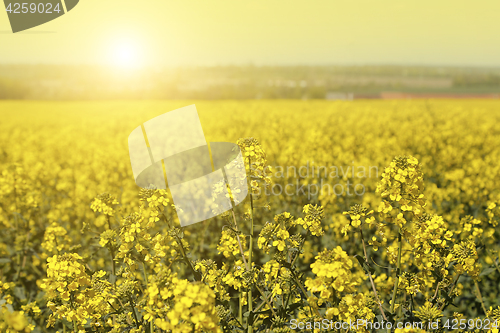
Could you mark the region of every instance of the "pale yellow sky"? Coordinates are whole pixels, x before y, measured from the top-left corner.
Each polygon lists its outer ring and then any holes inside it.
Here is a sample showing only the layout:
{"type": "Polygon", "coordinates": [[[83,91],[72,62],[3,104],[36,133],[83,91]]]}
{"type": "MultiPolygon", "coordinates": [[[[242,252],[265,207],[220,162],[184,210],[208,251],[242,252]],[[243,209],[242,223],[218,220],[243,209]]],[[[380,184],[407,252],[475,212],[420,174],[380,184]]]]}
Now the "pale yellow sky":
{"type": "Polygon", "coordinates": [[[0,12],[0,63],[101,63],[129,65],[133,63],[153,66],[235,64],[398,64],[500,66],[500,0],[250,0],[82,0],[71,12],[51,22],[24,32],[11,34],[6,11],[0,12]]]}

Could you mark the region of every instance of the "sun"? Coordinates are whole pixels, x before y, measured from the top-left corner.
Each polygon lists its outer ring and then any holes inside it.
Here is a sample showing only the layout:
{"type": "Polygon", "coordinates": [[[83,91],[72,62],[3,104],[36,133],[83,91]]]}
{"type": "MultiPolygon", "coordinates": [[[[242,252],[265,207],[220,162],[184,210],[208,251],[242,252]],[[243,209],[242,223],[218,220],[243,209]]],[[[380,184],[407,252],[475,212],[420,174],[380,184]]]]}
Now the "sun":
{"type": "Polygon", "coordinates": [[[115,42],[111,49],[111,57],[110,62],[115,66],[123,68],[134,68],[141,67],[142,63],[140,55],[140,49],[138,44],[130,41],[122,40],[115,42]]]}

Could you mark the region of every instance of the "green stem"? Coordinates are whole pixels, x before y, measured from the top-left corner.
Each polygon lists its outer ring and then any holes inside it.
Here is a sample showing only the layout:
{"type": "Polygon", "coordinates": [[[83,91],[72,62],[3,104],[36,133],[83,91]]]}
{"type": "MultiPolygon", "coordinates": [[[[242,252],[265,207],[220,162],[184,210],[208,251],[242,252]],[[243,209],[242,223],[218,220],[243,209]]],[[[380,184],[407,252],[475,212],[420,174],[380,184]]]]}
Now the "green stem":
{"type": "Polygon", "coordinates": [[[268,304],[264,301],[263,301],[253,310],[258,311],[266,304],[268,304]]]}
{"type": "MultiPolygon", "coordinates": [[[[251,269],[245,258],[245,256],[241,241],[239,237],[239,235],[238,233],[236,234],[238,245],[239,243],[239,247],[242,258],[242,260],[248,272],[251,269]]],[[[235,230],[238,232],[239,232],[238,226],[236,220],[234,209],[231,210],[232,214],[234,223],[235,230]]]]}
{"type": "MultiPolygon", "coordinates": [[[[300,282],[297,278],[294,272],[291,271],[291,275],[293,280],[295,283],[300,289],[307,299],[309,296],[307,292],[304,288],[300,282]]],[[[321,317],[321,314],[320,314],[318,309],[314,307],[315,314],[319,317],[321,317]]],[[[312,308],[313,308],[311,305],[309,305],[311,309],[312,308]]]]}
{"type": "MultiPolygon", "coordinates": [[[[245,266],[246,272],[250,272],[251,269],[248,262],[246,261],[244,252],[241,241],[239,237],[239,234],[236,234],[238,244],[239,244],[240,253],[245,266]]],[[[239,319],[241,324],[243,325],[243,321],[242,314],[243,310],[242,309],[243,305],[242,300],[242,293],[240,289],[239,291],[239,319]]],[[[231,210],[234,222],[234,227],[237,232],[239,232],[239,231],[234,211],[234,209],[231,210]]],[[[249,307],[249,311],[250,311],[254,310],[249,307]]]]}
{"type": "Polygon", "coordinates": [[[143,272],[144,278],[145,280],[146,286],[147,288],[148,281],[148,277],[146,269],[145,262],[142,262],[143,272]]]}
{"type": "Polygon", "coordinates": [[[21,268],[21,257],[20,253],[17,253],[18,269],[17,268],[16,278],[15,276],[14,281],[17,281],[19,279],[21,268]]]}
{"type": "Polygon", "coordinates": [[[243,315],[242,317],[243,311],[243,301],[241,287],[239,290],[239,307],[238,316],[238,320],[242,326],[243,323],[243,315]]]}
{"type": "Polygon", "coordinates": [[[398,253],[397,266],[395,283],[393,291],[391,309],[390,307],[390,311],[393,315],[394,314],[395,302],[396,302],[397,290],[399,282],[399,278],[401,271],[401,258],[402,238],[401,232],[399,229],[398,236],[398,253]]]}
{"type": "Polygon", "coordinates": [[[288,308],[289,301],[290,299],[291,294],[290,292],[287,296],[287,299],[286,299],[284,307],[285,309],[288,308]]]}
{"type": "MultiPolygon", "coordinates": [[[[249,177],[247,183],[248,181],[250,191],[251,219],[251,225],[249,241],[249,257],[248,264],[249,270],[252,270],[252,265],[253,243],[254,228],[253,199],[253,195],[251,185],[251,181],[249,177]]],[[[250,285],[248,292],[248,308],[249,312],[253,312],[253,305],[252,300],[253,302],[252,291],[252,286],[250,285]]],[[[248,324],[248,333],[253,333],[253,326],[248,324]]],[[[252,167],[250,155],[248,159],[250,171],[252,167]]],[[[251,171],[250,174],[251,177],[251,171]]],[[[272,306],[271,309],[272,311],[272,306]]]]}
{"type": "MultiPolygon", "coordinates": [[[[148,277],[145,262],[142,262],[143,270],[144,277],[146,285],[146,289],[147,289],[148,281],[148,277]]],[[[150,333],[154,333],[154,321],[153,318],[150,322],[150,333]]]]}
{"type": "MultiPolygon", "coordinates": [[[[451,295],[455,287],[458,282],[459,279],[461,275],[460,273],[455,280],[453,284],[452,284],[448,294],[448,296],[452,297],[451,296],[451,295]]],[[[440,308],[441,312],[443,310],[446,304],[447,303],[443,303],[441,307],[440,308]]]]}
{"type": "Polygon", "coordinates": [[[309,234],[309,229],[308,229],[305,236],[304,237],[303,241],[302,241],[300,246],[296,254],[291,263],[292,268],[293,267],[295,262],[301,253],[302,249],[307,237],[309,234]]]}
{"type": "MultiPolygon", "coordinates": [[[[252,268],[252,264],[253,242],[254,225],[253,206],[253,202],[252,193],[250,194],[251,212],[251,227],[249,241],[249,257],[248,264],[250,271],[252,268]]],[[[252,296],[252,289],[251,284],[248,291],[248,308],[250,312],[253,311],[252,296]]],[[[248,329],[248,333],[253,333],[253,326],[249,324],[248,329]]],[[[271,306],[271,311],[273,311],[271,306]]]]}
{"type": "Polygon", "coordinates": [[[54,240],[56,247],[57,255],[60,255],[60,251],[58,247],[57,236],[56,237],[55,235],[54,240]]]}
{"type": "MultiPolygon", "coordinates": [[[[372,288],[373,291],[375,296],[375,300],[378,304],[379,308],[384,319],[385,320],[387,321],[387,319],[380,300],[378,296],[377,290],[370,272],[368,272],[368,274],[372,288]]],[[[368,260],[365,242],[364,240],[363,233],[361,227],[359,229],[362,242],[365,259],[366,264],[368,265],[368,260]]]]}
{"type": "MultiPolygon", "coordinates": [[[[199,274],[200,273],[197,273],[188,257],[187,256],[181,240],[178,236],[174,234],[173,236],[178,244],[181,251],[182,256],[184,260],[187,264],[192,272],[195,280],[199,280],[201,278],[199,274]]],[[[161,213],[160,216],[169,227],[170,223],[164,213],[161,213]]]]}
{"type": "Polygon", "coordinates": [[[21,272],[25,265],[26,261],[26,249],[29,243],[30,231],[28,231],[23,249],[23,253],[22,260],[19,253],[18,254],[19,265],[18,268],[17,275],[15,279],[16,282],[20,277],[21,272]]]}
{"type": "MultiPolygon", "coordinates": [[[[110,251],[112,262],[112,273],[115,277],[116,276],[116,266],[114,260],[114,251],[110,249],[110,251]]],[[[116,282],[116,278],[115,278],[115,282],[113,284],[117,283],[116,282]]]]}
{"type": "Polygon", "coordinates": [[[261,289],[256,284],[256,288],[263,297],[265,302],[269,306],[271,311],[274,316],[274,317],[278,317],[277,316],[274,310],[272,305],[269,301],[267,297],[261,289]]]}
{"type": "Polygon", "coordinates": [[[139,324],[137,316],[135,310],[135,306],[133,300],[131,296],[129,296],[129,299],[133,314],[136,325],[136,328],[139,328],[139,324]]]}
{"type": "Polygon", "coordinates": [[[111,304],[109,300],[107,302],[113,310],[114,311],[116,312],[117,311],[113,305],[111,304]]]}
{"type": "Polygon", "coordinates": [[[432,298],[431,299],[432,301],[436,300],[438,294],[440,282],[438,282],[436,288],[435,292],[432,298]]]}
{"type": "Polygon", "coordinates": [[[483,300],[478,283],[476,282],[478,281],[474,281],[475,286],[477,290],[477,296],[479,299],[481,303],[482,307],[483,310],[485,315],[487,316],[487,313],[483,300]]]}
{"type": "Polygon", "coordinates": [[[500,273],[500,269],[496,261],[496,260],[497,259],[493,260],[495,266],[498,272],[500,273]]]}
{"type": "Polygon", "coordinates": [[[197,273],[188,257],[187,256],[185,252],[185,250],[182,244],[182,240],[177,237],[179,236],[175,236],[175,238],[179,246],[184,260],[188,265],[192,272],[195,280],[199,280],[199,273],[197,273]]]}
{"type": "MultiPolygon", "coordinates": [[[[116,268],[114,260],[114,251],[113,251],[110,246],[109,250],[111,255],[112,261],[112,274],[115,275],[116,275],[116,268]]],[[[108,225],[109,230],[113,229],[112,228],[111,224],[110,217],[111,216],[107,215],[107,219],[108,225]]]]}

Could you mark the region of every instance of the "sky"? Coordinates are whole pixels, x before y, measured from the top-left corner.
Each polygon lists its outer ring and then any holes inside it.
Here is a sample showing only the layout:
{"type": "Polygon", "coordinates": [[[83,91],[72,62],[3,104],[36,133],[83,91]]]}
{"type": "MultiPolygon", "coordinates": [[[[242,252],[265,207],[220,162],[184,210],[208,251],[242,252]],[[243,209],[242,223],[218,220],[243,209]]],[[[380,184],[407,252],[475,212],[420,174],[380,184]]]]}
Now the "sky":
{"type": "Polygon", "coordinates": [[[102,64],[112,66],[143,67],[256,64],[254,65],[320,65],[324,64],[353,65],[387,64],[404,65],[495,66],[500,66],[500,1],[495,0],[294,0],[82,0],[74,9],[56,20],[23,32],[12,34],[6,12],[0,12],[0,63],[102,64]]]}

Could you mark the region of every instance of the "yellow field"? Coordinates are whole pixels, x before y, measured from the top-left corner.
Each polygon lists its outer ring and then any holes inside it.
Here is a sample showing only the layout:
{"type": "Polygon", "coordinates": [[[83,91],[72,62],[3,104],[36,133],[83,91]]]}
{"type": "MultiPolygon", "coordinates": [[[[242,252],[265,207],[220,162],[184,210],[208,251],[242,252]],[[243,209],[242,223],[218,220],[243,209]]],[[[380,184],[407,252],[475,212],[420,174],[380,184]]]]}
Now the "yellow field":
{"type": "MultiPolygon", "coordinates": [[[[449,330],[462,319],[471,320],[466,328],[473,331],[475,323],[500,320],[499,282],[500,156],[500,102],[492,100],[432,100],[428,101],[212,101],[56,102],[0,101],[0,223],[1,332],[151,332],[256,331],[288,332],[325,319],[334,321],[365,320],[441,322],[449,330]],[[249,199],[234,212],[179,230],[168,190],[139,190],[133,179],[127,144],[128,135],[135,127],[156,116],[189,104],[196,104],[207,141],[238,142],[243,151],[268,168],[269,179],[261,177],[251,184],[253,192],[268,190],[268,196],[256,197],[252,210],[249,199]],[[238,140],[251,137],[259,141],[238,140]]],[[[324,327],[315,331],[335,331],[324,327]]]]}

